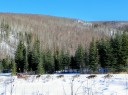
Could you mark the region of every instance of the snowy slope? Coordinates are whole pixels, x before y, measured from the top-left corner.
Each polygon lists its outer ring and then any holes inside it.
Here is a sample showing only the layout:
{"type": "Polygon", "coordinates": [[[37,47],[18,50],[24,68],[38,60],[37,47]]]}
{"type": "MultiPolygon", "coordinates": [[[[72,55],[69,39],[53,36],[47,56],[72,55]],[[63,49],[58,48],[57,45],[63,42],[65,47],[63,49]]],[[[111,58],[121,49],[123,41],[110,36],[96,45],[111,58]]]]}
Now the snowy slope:
{"type": "Polygon", "coordinates": [[[72,77],[76,75],[63,75],[65,76],[61,78],[56,77],[60,75],[42,75],[41,77],[37,78],[33,75],[28,77],[25,81],[25,79],[19,79],[15,76],[11,77],[12,76],[0,76],[0,95],[128,95],[128,74],[114,74],[112,78],[106,79],[104,79],[103,75],[97,75],[97,77],[93,79],[87,79],[86,77],[90,75],[80,75],[80,76],[73,79],[74,78],[72,77]],[[72,93],[74,94],[71,94],[72,93]]]}

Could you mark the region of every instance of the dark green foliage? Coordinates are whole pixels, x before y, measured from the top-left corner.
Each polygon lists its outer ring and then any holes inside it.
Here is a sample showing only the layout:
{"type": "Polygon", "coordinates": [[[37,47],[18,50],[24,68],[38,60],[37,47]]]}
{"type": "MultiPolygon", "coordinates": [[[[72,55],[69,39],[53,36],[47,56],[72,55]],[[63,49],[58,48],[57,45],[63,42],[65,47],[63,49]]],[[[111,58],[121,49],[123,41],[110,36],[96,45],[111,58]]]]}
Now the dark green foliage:
{"type": "Polygon", "coordinates": [[[71,69],[79,69],[79,64],[77,64],[74,56],[71,56],[71,64],[70,65],[71,69]]]}
{"type": "Polygon", "coordinates": [[[69,68],[69,66],[71,62],[71,60],[69,52],[68,51],[64,54],[62,54],[62,65],[63,69],[69,68]]]}
{"type": "Polygon", "coordinates": [[[86,48],[84,54],[84,59],[85,67],[88,67],[89,65],[89,57],[88,50],[86,48]]]}
{"type": "Polygon", "coordinates": [[[125,68],[126,67],[128,66],[128,34],[124,32],[122,35],[122,58],[123,56],[122,60],[123,58],[122,62],[125,68]]]}
{"type": "Polygon", "coordinates": [[[46,50],[44,57],[44,66],[46,73],[53,73],[55,69],[54,66],[55,68],[54,62],[54,58],[52,53],[51,50],[47,49],[49,50],[46,50]]]}
{"type": "Polygon", "coordinates": [[[37,68],[37,73],[39,74],[43,74],[44,73],[43,60],[41,59],[43,59],[41,55],[40,54],[39,61],[37,68]]]}
{"type": "Polygon", "coordinates": [[[90,69],[94,72],[96,72],[98,68],[98,50],[96,44],[96,43],[93,39],[91,43],[90,42],[89,55],[89,65],[90,69]]]}
{"type": "Polygon", "coordinates": [[[23,51],[23,52],[24,57],[23,55],[24,59],[23,62],[24,60],[24,71],[27,72],[28,70],[28,54],[27,49],[26,47],[23,51]]]}
{"type": "Polygon", "coordinates": [[[28,54],[28,71],[31,71],[32,69],[32,51],[29,51],[28,54]]]}
{"type": "Polygon", "coordinates": [[[14,60],[12,58],[11,62],[12,68],[11,66],[12,75],[16,75],[16,64],[14,60]]]}
{"type": "Polygon", "coordinates": [[[98,55],[99,59],[98,60],[101,67],[106,68],[110,66],[113,59],[112,58],[112,49],[111,49],[109,41],[102,39],[98,42],[97,46],[98,50],[97,48],[98,52],[98,55]],[[112,59],[112,60],[111,61],[111,59],[112,59]]]}
{"type": "Polygon", "coordinates": [[[112,67],[114,68],[115,72],[119,72],[123,70],[123,65],[124,67],[123,63],[124,57],[122,50],[123,49],[122,46],[122,35],[120,34],[116,34],[114,38],[111,39],[111,40],[112,54],[114,58],[113,60],[114,60],[112,64],[113,66],[112,67]]]}
{"type": "Polygon", "coordinates": [[[11,67],[11,63],[9,58],[6,58],[2,60],[2,65],[3,69],[10,69],[11,67]]]}
{"type": "Polygon", "coordinates": [[[26,32],[26,37],[27,41],[26,39],[27,46],[26,50],[27,50],[26,54],[27,52],[26,56],[27,55],[26,57],[28,64],[25,65],[28,65],[28,71],[31,71],[32,69],[32,52],[33,54],[32,47],[32,42],[31,44],[32,40],[32,34],[27,34],[26,32]]]}
{"type": "Polygon", "coordinates": [[[54,63],[55,67],[55,71],[61,70],[62,68],[62,54],[63,53],[59,52],[59,50],[56,50],[54,53],[54,61],[55,65],[54,63]]]}
{"type": "MultiPolygon", "coordinates": [[[[120,34],[116,34],[109,39],[101,39],[97,41],[92,40],[89,49],[83,49],[82,45],[78,45],[78,47],[76,50],[75,55],[70,55],[69,51],[65,52],[62,48],[61,52],[59,49],[54,50],[56,51],[52,51],[49,49],[45,50],[41,50],[40,43],[41,42],[37,39],[34,43],[34,44],[31,43],[32,37],[31,39],[31,34],[25,34],[27,38],[26,37],[27,41],[24,41],[20,40],[16,50],[15,57],[15,62],[14,60],[10,60],[10,58],[6,58],[2,60],[0,66],[0,70],[5,69],[12,69],[12,74],[15,75],[17,70],[17,72],[21,72],[36,71],[34,72],[38,74],[49,73],[53,73],[56,71],[61,71],[67,69],[79,69],[81,73],[84,73],[84,69],[89,68],[90,68],[92,72],[97,72],[100,67],[105,68],[106,68],[111,72],[116,72],[127,71],[128,69],[128,34],[126,33],[118,33],[120,34]]],[[[21,35],[23,35],[22,32],[21,35]]]]}
{"type": "Polygon", "coordinates": [[[110,70],[108,71],[114,72],[118,72],[125,71],[127,70],[127,66],[128,52],[128,35],[126,33],[120,34],[122,33],[119,33],[117,34],[110,38],[112,39],[108,40],[103,40],[103,39],[99,41],[97,45],[98,49],[99,61],[100,66],[104,68],[108,68],[110,70]]]}
{"type": "Polygon", "coordinates": [[[0,74],[3,69],[2,62],[0,60],[0,74]]]}
{"type": "Polygon", "coordinates": [[[82,46],[83,45],[78,45],[78,47],[75,53],[75,60],[76,62],[79,66],[81,72],[83,72],[83,69],[85,66],[84,60],[85,56],[84,58],[85,54],[84,56],[84,50],[82,46]]]}
{"type": "Polygon", "coordinates": [[[37,67],[40,60],[40,43],[38,39],[34,44],[34,46],[32,52],[32,57],[31,55],[32,59],[31,57],[32,62],[31,60],[32,64],[31,62],[32,68],[32,70],[35,71],[37,70],[37,67]]]}
{"type": "Polygon", "coordinates": [[[26,60],[25,56],[26,54],[24,43],[21,41],[20,41],[17,47],[17,49],[15,55],[15,61],[17,65],[17,71],[20,72],[24,72],[24,68],[26,60]]]}

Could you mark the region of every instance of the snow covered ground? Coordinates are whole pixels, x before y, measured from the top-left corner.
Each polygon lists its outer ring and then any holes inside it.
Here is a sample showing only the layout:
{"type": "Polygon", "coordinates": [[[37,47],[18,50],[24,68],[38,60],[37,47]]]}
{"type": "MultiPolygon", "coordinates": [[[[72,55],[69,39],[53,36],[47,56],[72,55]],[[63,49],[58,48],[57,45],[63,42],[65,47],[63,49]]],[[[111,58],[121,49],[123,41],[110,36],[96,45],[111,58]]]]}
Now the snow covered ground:
{"type": "Polygon", "coordinates": [[[73,75],[68,75],[68,74],[63,76],[63,75],[61,76],[57,74],[49,75],[42,75],[39,77],[37,79],[35,75],[27,76],[28,77],[24,79],[20,78],[20,79],[15,76],[12,77],[8,74],[0,74],[0,95],[128,95],[128,74],[113,74],[113,77],[104,79],[105,74],[99,74],[94,78],[89,79],[85,77],[90,76],[86,74],[85,74],[78,76],[71,74],[73,75]]]}

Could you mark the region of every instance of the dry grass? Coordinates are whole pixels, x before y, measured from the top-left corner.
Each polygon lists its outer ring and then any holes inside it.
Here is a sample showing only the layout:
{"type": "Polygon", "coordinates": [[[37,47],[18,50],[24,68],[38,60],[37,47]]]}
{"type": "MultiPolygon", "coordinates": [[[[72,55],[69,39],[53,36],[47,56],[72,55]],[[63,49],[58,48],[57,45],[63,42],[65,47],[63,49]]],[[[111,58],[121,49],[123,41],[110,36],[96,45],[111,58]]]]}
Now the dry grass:
{"type": "Polygon", "coordinates": [[[120,72],[117,74],[128,74],[128,72],[120,72]]]}

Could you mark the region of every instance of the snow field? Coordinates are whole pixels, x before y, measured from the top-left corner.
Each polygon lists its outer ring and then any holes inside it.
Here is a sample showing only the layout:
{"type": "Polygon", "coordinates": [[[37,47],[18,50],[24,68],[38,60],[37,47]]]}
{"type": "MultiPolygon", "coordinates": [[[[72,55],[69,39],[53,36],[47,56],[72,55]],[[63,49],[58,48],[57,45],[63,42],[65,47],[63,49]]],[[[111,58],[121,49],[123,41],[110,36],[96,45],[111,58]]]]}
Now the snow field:
{"type": "Polygon", "coordinates": [[[20,79],[15,76],[7,76],[1,75],[0,78],[0,95],[128,95],[128,74],[113,74],[113,77],[106,79],[104,78],[105,74],[97,74],[97,77],[89,79],[85,78],[90,75],[84,74],[79,75],[81,76],[77,76],[73,74],[62,75],[62,77],[58,77],[61,75],[55,74],[51,75],[41,75],[41,77],[37,78],[36,79],[36,75],[32,75],[30,76],[26,79],[20,79]]]}

